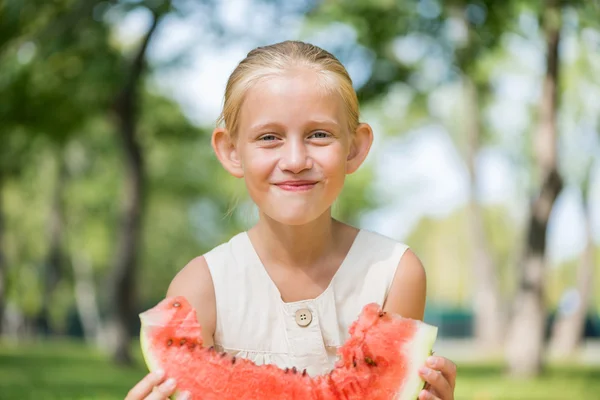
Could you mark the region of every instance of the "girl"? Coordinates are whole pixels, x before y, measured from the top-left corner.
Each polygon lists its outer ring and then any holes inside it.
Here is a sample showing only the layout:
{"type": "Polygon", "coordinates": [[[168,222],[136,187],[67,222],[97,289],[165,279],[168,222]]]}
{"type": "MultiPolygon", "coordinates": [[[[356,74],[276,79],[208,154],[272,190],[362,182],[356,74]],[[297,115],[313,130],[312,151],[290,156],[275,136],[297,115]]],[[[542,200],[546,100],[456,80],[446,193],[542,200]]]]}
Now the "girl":
{"type": "MultiPolygon", "coordinates": [[[[252,50],[232,73],[227,84],[220,126],[213,131],[212,146],[223,167],[233,176],[244,180],[248,193],[260,212],[256,225],[186,265],[171,282],[166,296],[184,295],[197,310],[205,345],[262,363],[273,363],[283,368],[294,366],[313,375],[327,372],[336,362],[336,348],[346,340],[347,330],[366,303],[377,302],[387,311],[422,321],[426,297],[426,276],[421,262],[407,246],[381,235],[347,225],[332,218],[331,207],[343,188],[346,175],[355,172],[366,158],[373,140],[373,132],[368,124],[359,122],[359,105],[350,77],[340,62],[327,51],[306,43],[288,41],[252,50]]],[[[454,363],[442,357],[431,357],[420,373],[429,386],[419,396],[420,400],[453,400],[456,372],[454,363]]],[[[147,375],[128,393],[127,400],[161,400],[174,392],[177,383],[160,373],[147,375]]]]}

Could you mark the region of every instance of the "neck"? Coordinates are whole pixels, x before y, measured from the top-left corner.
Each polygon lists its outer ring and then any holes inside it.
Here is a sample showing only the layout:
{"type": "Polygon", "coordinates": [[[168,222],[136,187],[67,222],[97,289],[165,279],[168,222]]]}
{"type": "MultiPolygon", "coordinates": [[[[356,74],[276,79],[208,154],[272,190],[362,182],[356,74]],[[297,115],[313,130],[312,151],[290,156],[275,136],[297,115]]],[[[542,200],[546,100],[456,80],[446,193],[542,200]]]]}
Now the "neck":
{"type": "Polygon", "coordinates": [[[314,265],[333,249],[338,235],[340,223],[332,218],[330,212],[328,211],[321,216],[308,224],[293,226],[279,223],[265,215],[260,215],[259,222],[248,232],[255,244],[268,259],[263,261],[274,261],[282,265],[299,268],[309,268],[314,265]]]}

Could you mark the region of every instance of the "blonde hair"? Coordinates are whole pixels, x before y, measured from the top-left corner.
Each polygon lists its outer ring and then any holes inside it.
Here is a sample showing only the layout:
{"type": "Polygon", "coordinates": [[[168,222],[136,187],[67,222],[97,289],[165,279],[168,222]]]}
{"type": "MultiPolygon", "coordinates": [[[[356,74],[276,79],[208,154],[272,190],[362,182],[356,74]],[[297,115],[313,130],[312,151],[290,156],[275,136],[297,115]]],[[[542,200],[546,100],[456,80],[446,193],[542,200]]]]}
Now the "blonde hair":
{"type": "Polygon", "coordinates": [[[217,121],[218,125],[224,126],[234,138],[237,134],[239,113],[247,91],[258,81],[264,78],[281,74],[287,70],[299,67],[309,68],[320,74],[324,79],[323,86],[329,90],[337,90],[344,103],[349,131],[353,134],[359,123],[359,108],[357,96],[352,84],[352,81],[346,69],[337,58],[325,50],[314,45],[298,41],[285,41],[271,45],[255,48],[247,54],[246,58],[241,61],[229,77],[226,87],[222,112],[217,121]]]}

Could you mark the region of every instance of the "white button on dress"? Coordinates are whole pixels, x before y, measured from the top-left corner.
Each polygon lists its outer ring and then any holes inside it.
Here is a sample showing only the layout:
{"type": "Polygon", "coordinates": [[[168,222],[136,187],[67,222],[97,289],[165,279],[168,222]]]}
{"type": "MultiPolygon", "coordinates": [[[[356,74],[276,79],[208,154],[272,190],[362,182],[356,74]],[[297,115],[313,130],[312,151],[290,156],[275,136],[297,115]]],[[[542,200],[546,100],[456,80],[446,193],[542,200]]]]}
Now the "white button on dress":
{"type": "Polygon", "coordinates": [[[301,308],[296,311],[295,316],[296,323],[300,326],[303,327],[309,326],[312,320],[312,314],[310,310],[306,308],[301,308]]]}

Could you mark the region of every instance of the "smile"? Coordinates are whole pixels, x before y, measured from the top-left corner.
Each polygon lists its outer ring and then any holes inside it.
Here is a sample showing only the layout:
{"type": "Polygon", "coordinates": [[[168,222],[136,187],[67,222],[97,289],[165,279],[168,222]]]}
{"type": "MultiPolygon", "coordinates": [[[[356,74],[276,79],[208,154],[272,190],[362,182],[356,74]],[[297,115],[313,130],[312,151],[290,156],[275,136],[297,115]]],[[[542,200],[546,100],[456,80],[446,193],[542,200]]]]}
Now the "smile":
{"type": "Polygon", "coordinates": [[[289,181],[281,182],[274,185],[282,189],[287,191],[298,192],[307,191],[313,188],[318,182],[314,181],[308,181],[305,180],[301,181],[289,181]]]}

